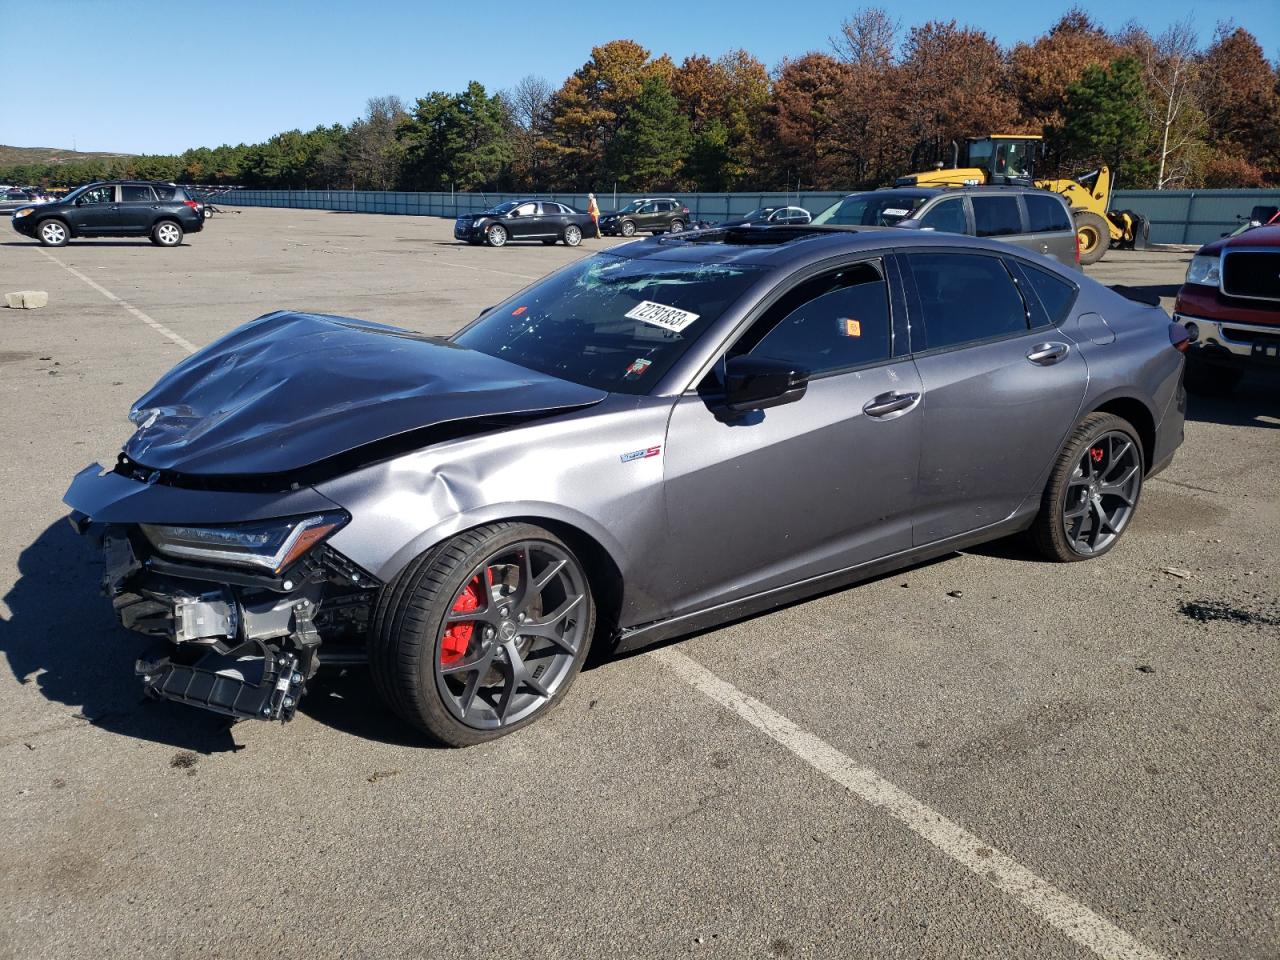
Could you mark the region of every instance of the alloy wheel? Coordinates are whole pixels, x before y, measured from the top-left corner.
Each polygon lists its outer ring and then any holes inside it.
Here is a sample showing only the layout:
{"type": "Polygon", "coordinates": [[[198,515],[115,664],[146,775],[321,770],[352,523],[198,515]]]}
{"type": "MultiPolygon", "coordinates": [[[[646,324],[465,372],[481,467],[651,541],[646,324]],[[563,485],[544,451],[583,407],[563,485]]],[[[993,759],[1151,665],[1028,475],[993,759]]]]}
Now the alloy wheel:
{"type": "Polygon", "coordinates": [[[621,232],[624,237],[630,237],[635,235],[636,231],[636,226],[632,221],[626,220],[621,225],[621,232]]]}
{"type": "Polygon", "coordinates": [[[1142,482],[1141,456],[1133,439],[1123,432],[1110,431],[1101,435],[1085,448],[1066,485],[1062,515],[1065,533],[1072,550],[1081,555],[1098,553],[1108,548],[1120,535],[1133,515],[1142,482]]]}
{"type": "Polygon", "coordinates": [[[173,246],[178,244],[181,239],[181,234],[179,230],[175,225],[168,223],[163,223],[157,229],[157,236],[162,245],[173,246]]]}
{"type": "Polygon", "coordinates": [[[507,231],[501,226],[495,225],[490,227],[487,233],[487,238],[490,245],[496,247],[500,247],[506,244],[508,238],[507,231]]]}
{"type": "Polygon", "coordinates": [[[566,244],[570,246],[576,246],[580,244],[582,239],[581,230],[575,226],[570,226],[565,230],[564,239],[566,244]]]}
{"type": "Polygon", "coordinates": [[[474,728],[491,729],[513,725],[549,704],[573,673],[574,664],[586,638],[588,599],[586,577],[575,559],[566,551],[547,541],[523,541],[500,549],[477,566],[454,597],[440,630],[435,666],[437,688],[447,709],[459,721],[474,728]]]}
{"type": "Polygon", "coordinates": [[[66,230],[61,223],[54,221],[49,221],[42,225],[40,229],[41,237],[47,244],[57,246],[65,242],[66,238],[66,230]]]}

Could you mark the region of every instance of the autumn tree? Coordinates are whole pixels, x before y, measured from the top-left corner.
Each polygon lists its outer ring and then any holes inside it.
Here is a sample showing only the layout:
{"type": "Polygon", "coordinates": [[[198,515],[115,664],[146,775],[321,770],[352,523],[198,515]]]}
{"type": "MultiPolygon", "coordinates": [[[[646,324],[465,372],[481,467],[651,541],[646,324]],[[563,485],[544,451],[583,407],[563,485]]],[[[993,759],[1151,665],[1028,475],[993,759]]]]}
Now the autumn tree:
{"type": "Polygon", "coordinates": [[[1220,23],[1200,66],[1199,100],[1206,113],[1210,141],[1218,153],[1252,160],[1252,164],[1272,171],[1273,180],[1280,179],[1280,97],[1276,94],[1280,79],[1267,61],[1255,37],[1247,31],[1228,22],[1220,23]]]}
{"type": "Polygon", "coordinates": [[[369,98],[363,116],[352,123],[349,133],[348,162],[347,177],[355,188],[369,190],[391,190],[397,185],[403,153],[402,144],[396,137],[397,126],[408,115],[399,96],[390,95],[369,98]]]}
{"type": "Polygon", "coordinates": [[[894,52],[899,26],[883,8],[866,8],[855,13],[842,23],[840,34],[831,40],[833,48],[846,65],[836,118],[837,148],[842,155],[840,175],[848,186],[867,188],[891,182],[908,163],[908,142],[911,136],[908,112],[902,109],[904,70],[897,64],[894,52]]]}
{"type": "Polygon", "coordinates": [[[514,127],[513,136],[513,152],[517,178],[520,183],[536,190],[542,187],[545,153],[538,144],[547,134],[550,118],[549,112],[554,90],[545,78],[528,74],[508,91],[504,91],[502,96],[508,107],[514,127]]]}
{"type": "Polygon", "coordinates": [[[1197,100],[1199,64],[1197,35],[1189,18],[1174,24],[1154,40],[1141,30],[1132,31],[1128,44],[1140,58],[1148,96],[1146,100],[1149,122],[1155,134],[1157,167],[1154,185],[1158,190],[1186,183],[1195,177],[1204,144],[1205,118],[1197,100]]]}
{"type": "Polygon", "coordinates": [[[847,68],[830,55],[814,52],[794,60],[784,61],[774,84],[768,131],[772,144],[775,182],[804,189],[822,188],[837,181],[836,172],[843,154],[838,139],[838,125],[846,79],[847,68]]]}
{"type": "Polygon", "coordinates": [[[745,51],[737,49],[713,61],[703,56],[688,57],[673,74],[671,87],[688,122],[691,136],[690,155],[685,167],[685,178],[697,189],[713,191],[734,189],[753,182],[758,176],[759,138],[770,95],[770,81],[764,65],[745,51]]]}

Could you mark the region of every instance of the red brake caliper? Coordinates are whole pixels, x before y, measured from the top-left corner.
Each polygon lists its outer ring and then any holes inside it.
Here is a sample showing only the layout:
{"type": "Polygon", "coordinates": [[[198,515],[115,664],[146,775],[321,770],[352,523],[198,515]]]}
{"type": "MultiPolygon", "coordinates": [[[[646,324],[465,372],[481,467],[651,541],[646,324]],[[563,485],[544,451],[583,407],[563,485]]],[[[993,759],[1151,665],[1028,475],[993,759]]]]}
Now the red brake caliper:
{"type": "Polygon", "coordinates": [[[1102,461],[1105,454],[1103,448],[1099,447],[1090,448],[1090,454],[1092,459],[1095,463],[1099,463],[1102,461]]]}
{"type": "MultiPolygon", "coordinates": [[[[440,661],[445,666],[453,664],[460,660],[467,652],[475,626],[473,621],[456,622],[448,627],[442,639],[440,661]]],[[[452,608],[451,613],[470,612],[481,608],[482,588],[478,575],[467,586],[460,595],[452,608]]]]}

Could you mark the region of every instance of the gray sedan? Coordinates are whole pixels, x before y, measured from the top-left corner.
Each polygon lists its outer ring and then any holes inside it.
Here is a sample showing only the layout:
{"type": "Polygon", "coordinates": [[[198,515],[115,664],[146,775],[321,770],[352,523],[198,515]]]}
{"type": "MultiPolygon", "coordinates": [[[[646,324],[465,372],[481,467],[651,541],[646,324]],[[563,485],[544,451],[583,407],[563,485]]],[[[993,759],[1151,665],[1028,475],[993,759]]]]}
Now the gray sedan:
{"type": "Polygon", "coordinates": [[[799,226],[709,230],[636,242],[574,262],[491,308],[448,340],[335,316],[277,312],[244,325],[179,364],[132,408],[137,430],[112,468],[86,468],[65,494],[77,529],[99,532],[107,554],[104,584],[124,625],[155,637],[160,648],[136,667],[149,694],[245,718],[289,720],[320,664],[369,663],[375,686],[398,716],[444,744],[474,744],[524,727],[564,698],[593,641],[626,651],[996,538],[1025,533],[1047,559],[1073,562],[1107,555],[1130,527],[1146,479],[1169,463],[1183,437],[1185,332],[1156,307],[1132,302],[1045,258],[993,241],[892,230],[799,226]]]}

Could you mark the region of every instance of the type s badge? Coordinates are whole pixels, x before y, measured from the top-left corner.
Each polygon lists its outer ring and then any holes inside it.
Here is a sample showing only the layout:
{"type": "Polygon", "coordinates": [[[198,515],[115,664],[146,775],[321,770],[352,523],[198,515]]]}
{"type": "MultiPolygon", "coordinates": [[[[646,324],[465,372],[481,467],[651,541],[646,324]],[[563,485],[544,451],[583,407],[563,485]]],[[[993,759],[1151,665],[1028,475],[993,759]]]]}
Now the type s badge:
{"type": "Polygon", "coordinates": [[[656,445],[643,449],[629,452],[621,455],[620,459],[623,464],[637,460],[655,457],[660,455],[662,450],[662,445],[656,445]]]}

